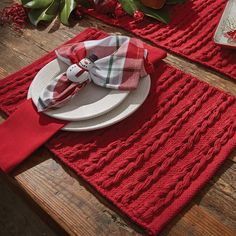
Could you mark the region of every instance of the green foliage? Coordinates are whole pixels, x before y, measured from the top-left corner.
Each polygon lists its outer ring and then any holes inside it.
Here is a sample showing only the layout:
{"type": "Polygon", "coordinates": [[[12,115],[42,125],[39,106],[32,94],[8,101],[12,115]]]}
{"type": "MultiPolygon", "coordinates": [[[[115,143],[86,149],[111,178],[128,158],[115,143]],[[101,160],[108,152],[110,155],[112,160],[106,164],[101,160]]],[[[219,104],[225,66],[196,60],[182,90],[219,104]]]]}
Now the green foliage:
{"type": "MultiPolygon", "coordinates": [[[[123,8],[128,14],[133,15],[135,11],[139,10],[143,12],[145,15],[150,17],[167,24],[168,23],[170,22],[170,19],[167,8],[165,7],[164,7],[161,9],[156,10],[145,6],[139,1],[141,0],[128,0],[130,1],[124,0],[119,0],[119,1],[122,5],[123,8]]],[[[186,0],[167,0],[166,4],[173,4],[182,3],[186,0]]]]}
{"type": "Polygon", "coordinates": [[[75,8],[76,6],[76,2],[73,0],[61,0],[62,5],[61,3],[60,17],[60,21],[65,25],[69,25],[69,21],[68,23],[69,17],[71,13],[75,8]]]}
{"type": "MultiPolygon", "coordinates": [[[[69,18],[72,12],[76,7],[77,3],[78,3],[85,7],[90,7],[90,2],[86,0],[21,0],[24,7],[29,8],[28,16],[30,21],[33,25],[37,26],[40,21],[44,21],[49,22],[53,20],[58,14],[61,21],[64,25],[69,25],[69,18]]],[[[158,10],[150,8],[145,6],[138,0],[119,0],[123,8],[128,14],[133,15],[136,10],[142,11],[145,15],[167,24],[170,20],[169,14],[167,9],[168,8],[164,7],[158,10]]],[[[182,3],[186,0],[167,0],[165,4],[173,4],[182,3]]]]}
{"type": "Polygon", "coordinates": [[[23,3],[24,7],[34,9],[46,8],[51,4],[53,0],[22,0],[22,5],[23,3]]]}
{"type": "Polygon", "coordinates": [[[33,25],[37,26],[40,21],[44,21],[49,22],[51,21],[59,14],[61,22],[66,25],[69,25],[69,20],[68,22],[71,13],[75,8],[77,4],[76,0],[22,0],[22,2],[23,6],[30,9],[28,15],[30,21],[33,25]]]}
{"type": "Polygon", "coordinates": [[[157,10],[144,6],[142,6],[141,9],[145,15],[146,15],[157,20],[167,24],[168,23],[170,22],[170,18],[168,12],[166,8],[164,8],[157,10]]]}
{"type": "Polygon", "coordinates": [[[136,10],[140,10],[140,5],[142,4],[138,1],[132,0],[129,1],[125,0],[119,0],[119,1],[122,5],[122,7],[128,14],[133,15],[133,14],[136,10]]]}

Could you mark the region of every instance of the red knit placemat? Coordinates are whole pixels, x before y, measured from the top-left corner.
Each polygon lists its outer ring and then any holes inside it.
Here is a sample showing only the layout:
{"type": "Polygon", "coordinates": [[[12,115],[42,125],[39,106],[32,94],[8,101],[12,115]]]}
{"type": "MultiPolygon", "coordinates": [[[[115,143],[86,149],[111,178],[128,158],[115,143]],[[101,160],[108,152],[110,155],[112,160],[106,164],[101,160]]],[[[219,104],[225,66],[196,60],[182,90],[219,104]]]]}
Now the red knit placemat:
{"type": "Polygon", "coordinates": [[[140,23],[135,22],[133,18],[129,16],[125,16],[121,18],[116,19],[97,13],[93,10],[88,11],[89,14],[109,24],[121,27],[138,36],[151,41],[156,45],[172,51],[193,61],[198,62],[226,75],[236,80],[236,51],[232,49],[227,49],[217,45],[213,41],[213,36],[227,1],[228,0],[187,0],[185,4],[179,4],[172,8],[172,20],[170,24],[166,25],[153,20],[146,19],[140,23]]]}
{"type": "MultiPolygon", "coordinates": [[[[198,191],[214,174],[236,145],[236,102],[234,97],[208,85],[166,64],[162,61],[152,76],[152,84],[150,93],[147,99],[140,109],[131,116],[123,121],[110,127],[96,131],[88,132],[58,132],[46,145],[52,152],[94,187],[99,192],[135,222],[142,226],[151,235],[157,234],[192,198],[198,191]]],[[[52,52],[27,67],[0,81],[0,109],[8,114],[14,111],[19,104],[26,99],[27,90],[36,73],[47,63],[56,57],[52,52]]],[[[93,29],[87,29],[69,42],[73,42],[104,37],[106,33],[93,29]]]]}

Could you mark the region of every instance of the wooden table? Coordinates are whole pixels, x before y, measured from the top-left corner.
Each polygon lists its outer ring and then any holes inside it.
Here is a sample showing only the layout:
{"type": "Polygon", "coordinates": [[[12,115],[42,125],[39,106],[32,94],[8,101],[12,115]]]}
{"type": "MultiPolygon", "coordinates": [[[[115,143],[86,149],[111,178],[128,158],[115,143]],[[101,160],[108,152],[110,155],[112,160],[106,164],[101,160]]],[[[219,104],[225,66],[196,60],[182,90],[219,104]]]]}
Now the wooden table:
{"type": "MultiPolygon", "coordinates": [[[[143,230],[133,223],[112,206],[89,186],[66,167],[44,148],[41,148],[18,168],[11,176],[6,178],[11,182],[14,183],[23,194],[34,207],[39,207],[42,218],[46,221],[52,220],[63,229],[58,234],[67,235],[133,235],[146,234],[143,230]]],[[[165,229],[160,235],[176,236],[180,235],[213,236],[217,235],[221,236],[232,235],[236,235],[236,151],[227,159],[225,163],[213,178],[192,201],[165,229]]],[[[46,28],[35,29],[33,26],[23,30],[23,34],[18,34],[8,27],[0,27],[0,49],[1,53],[0,62],[0,78],[3,78],[11,73],[16,71],[27,65],[56,47],[88,27],[95,27],[110,32],[118,32],[126,35],[129,33],[114,27],[108,26],[90,17],[86,17],[72,28],[66,27],[55,22],[46,28]]],[[[236,96],[236,82],[228,78],[182,58],[169,53],[165,61],[170,64],[209,83],[236,96]]],[[[6,0],[0,2],[0,8],[10,3],[6,0]]]]}

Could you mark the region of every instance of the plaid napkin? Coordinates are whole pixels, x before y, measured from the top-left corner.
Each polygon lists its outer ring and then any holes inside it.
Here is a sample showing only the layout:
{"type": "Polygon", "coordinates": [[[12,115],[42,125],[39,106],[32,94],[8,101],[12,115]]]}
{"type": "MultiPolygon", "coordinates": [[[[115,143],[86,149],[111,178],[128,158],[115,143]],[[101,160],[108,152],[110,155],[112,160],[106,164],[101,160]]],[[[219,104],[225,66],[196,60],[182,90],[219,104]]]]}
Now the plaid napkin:
{"type": "Polygon", "coordinates": [[[91,81],[97,85],[100,86],[112,89],[129,90],[136,89],[140,79],[146,76],[150,71],[150,64],[146,61],[148,51],[144,47],[143,41],[125,36],[114,35],[116,36],[110,36],[100,40],[94,40],[77,43],[64,46],[55,51],[58,59],[69,65],[68,70],[52,80],[50,84],[42,91],[38,100],[37,107],[38,111],[43,111],[52,108],[57,108],[62,106],[91,81]]]}

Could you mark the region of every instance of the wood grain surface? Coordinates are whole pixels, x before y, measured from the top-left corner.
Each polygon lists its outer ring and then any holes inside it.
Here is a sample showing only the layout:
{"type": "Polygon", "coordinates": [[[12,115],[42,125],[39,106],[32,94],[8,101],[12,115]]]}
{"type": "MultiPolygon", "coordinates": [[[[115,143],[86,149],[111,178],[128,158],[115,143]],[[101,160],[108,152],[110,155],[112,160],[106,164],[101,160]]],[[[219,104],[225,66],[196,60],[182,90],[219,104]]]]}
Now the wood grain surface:
{"type": "Polygon", "coordinates": [[[37,236],[56,236],[57,234],[52,231],[26,204],[19,198],[17,194],[13,192],[1,174],[0,175],[0,231],[0,235],[5,236],[11,235],[24,236],[30,236],[32,235],[37,236]]]}
{"type": "MultiPolygon", "coordinates": [[[[144,231],[124,216],[113,206],[103,198],[87,184],[61,163],[50,153],[45,149],[41,148],[18,168],[11,176],[11,180],[18,186],[61,227],[70,235],[141,235],[145,235],[144,231]]],[[[210,182],[206,186],[193,200],[190,205],[181,212],[166,228],[161,234],[163,236],[186,236],[184,235],[207,236],[231,236],[236,235],[236,152],[234,152],[225,163],[210,182]]],[[[77,34],[87,27],[96,27],[110,33],[130,34],[120,29],[106,25],[90,17],[86,17],[71,28],[62,25],[55,21],[47,27],[41,27],[37,29],[30,26],[24,30],[21,34],[15,32],[9,27],[0,27],[0,78],[3,78],[11,73],[16,71],[27,65],[77,34]]],[[[236,82],[224,76],[168,52],[166,62],[191,74],[206,82],[231,94],[236,96],[236,82]]],[[[0,2],[0,9],[10,3],[5,0],[0,2]]]]}

